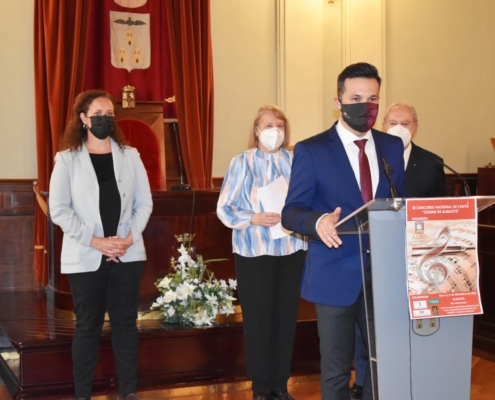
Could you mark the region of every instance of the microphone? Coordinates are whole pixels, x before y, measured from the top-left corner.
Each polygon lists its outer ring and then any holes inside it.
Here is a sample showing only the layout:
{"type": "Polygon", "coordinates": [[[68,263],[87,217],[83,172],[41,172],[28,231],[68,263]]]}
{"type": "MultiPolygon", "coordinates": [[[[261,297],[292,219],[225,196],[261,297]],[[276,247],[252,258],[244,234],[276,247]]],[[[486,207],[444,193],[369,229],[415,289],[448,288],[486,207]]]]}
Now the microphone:
{"type": "Polygon", "coordinates": [[[436,161],[444,167],[446,168],[460,178],[463,183],[464,189],[464,195],[467,197],[471,196],[471,192],[469,187],[466,181],[460,174],[450,167],[444,163],[444,162],[437,158],[435,158],[436,161]]]}
{"type": "Polygon", "coordinates": [[[384,171],[388,180],[390,185],[392,198],[396,198],[398,197],[396,188],[394,183],[391,177],[390,172],[391,171],[393,171],[393,168],[388,165],[385,158],[383,156],[382,161],[384,165],[384,171]]]}
{"type": "Polygon", "coordinates": [[[172,126],[174,131],[176,144],[178,155],[180,174],[180,184],[178,185],[173,185],[172,187],[172,191],[186,191],[191,190],[191,186],[189,185],[184,184],[183,179],[183,169],[179,142],[178,123],[173,121],[172,126]]]}

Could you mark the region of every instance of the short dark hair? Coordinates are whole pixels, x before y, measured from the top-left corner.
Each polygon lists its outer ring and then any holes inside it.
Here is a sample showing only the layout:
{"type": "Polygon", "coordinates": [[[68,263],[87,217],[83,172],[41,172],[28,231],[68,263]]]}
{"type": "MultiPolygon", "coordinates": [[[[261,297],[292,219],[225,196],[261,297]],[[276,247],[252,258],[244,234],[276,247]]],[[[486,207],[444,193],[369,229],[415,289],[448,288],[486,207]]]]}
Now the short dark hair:
{"type": "Polygon", "coordinates": [[[378,71],[376,67],[368,63],[360,62],[361,63],[352,64],[346,67],[339,75],[337,80],[338,96],[340,99],[344,91],[346,79],[361,78],[375,79],[381,87],[381,79],[378,74],[378,71]]]}

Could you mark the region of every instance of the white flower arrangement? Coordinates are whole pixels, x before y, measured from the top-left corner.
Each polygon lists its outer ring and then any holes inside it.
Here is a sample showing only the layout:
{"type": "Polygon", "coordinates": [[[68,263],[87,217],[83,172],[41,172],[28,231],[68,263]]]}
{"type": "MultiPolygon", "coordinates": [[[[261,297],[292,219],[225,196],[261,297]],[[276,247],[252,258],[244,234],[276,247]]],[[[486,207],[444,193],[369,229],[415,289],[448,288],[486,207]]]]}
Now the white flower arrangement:
{"type": "Polygon", "coordinates": [[[233,302],[237,299],[232,296],[237,286],[236,280],[230,279],[228,284],[223,280],[216,279],[213,273],[206,267],[207,263],[224,260],[226,259],[215,259],[204,261],[200,255],[196,255],[196,261],[191,258],[191,248],[183,245],[189,237],[188,233],[177,237],[179,242],[183,242],[178,250],[181,254],[177,261],[172,256],[171,265],[174,271],[163,278],[159,278],[154,284],[161,294],[151,306],[151,310],[159,309],[162,313],[166,322],[180,322],[187,325],[212,325],[215,321],[216,316],[223,314],[228,315],[234,313],[233,302]]]}

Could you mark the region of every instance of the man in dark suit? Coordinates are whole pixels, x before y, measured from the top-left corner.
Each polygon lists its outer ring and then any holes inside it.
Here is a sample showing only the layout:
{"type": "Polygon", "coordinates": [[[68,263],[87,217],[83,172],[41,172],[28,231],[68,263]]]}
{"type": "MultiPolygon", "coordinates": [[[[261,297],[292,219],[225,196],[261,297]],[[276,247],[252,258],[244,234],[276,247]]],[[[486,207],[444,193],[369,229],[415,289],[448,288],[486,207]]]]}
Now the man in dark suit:
{"type": "MultiPolygon", "coordinates": [[[[377,115],[381,80],[375,67],[366,63],[358,63],[346,67],[338,77],[338,97],[334,102],[343,115],[338,122],[328,130],[296,144],[288,194],[282,214],[282,224],[286,228],[309,237],[309,245],[301,289],[302,297],[314,303],[317,313],[321,360],[321,391],[323,400],[349,400],[349,382],[354,345],[354,331],[356,322],[367,344],[367,328],[361,267],[361,250],[358,235],[348,235],[341,240],[335,227],[340,217],[345,217],[373,198],[390,198],[391,188],[383,167],[382,159],[386,159],[395,185],[399,195],[404,195],[404,176],[403,145],[399,139],[372,129],[377,115]]],[[[367,400],[372,399],[371,377],[367,367],[363,398],[367,400]]],[[[368,253],[363,253],[365,269],[370,269],[368,253]]],[[[368,247],[368,237],[363,237],[363,249],[368,247]]]]}
{"type": "MultiPolygon", "coordinates": [[[[411,104],[404,102],[398,102],[390,105],[386,111],[383,123],[383,130],[390,134],[401,138],[404,145],[404,162],[406,166],[405,176],[406,186],[406,197],[445,197],[445,186],[446,178],[443,167],[437,160],[444,161],[439,156],[416,145],[411,141],[416,137],[418,126],[418,120],[416,110],[411,104]]],[[[354,359],[355,375],[356,379],[350,390],[351,398],[357,400],[362,398],[365,367],[367,363],[367,354],[359,330],[356,328],[356,338],[354,359]]]]}
{"type": "Polygon", "coordinates": [[[413,141],[417,133],[418,125],[418,120],[416,110],[412,105],[405,102],[394,103],[387,108],[383,123],[383,130],[393,135],[401,137],[404,144],[404,157],[406,168],[405,176],[406,178],[406,197],[440,197],[445,196],[445,186],[446,178],[443,167],[437,160],[443,163],[443,159],[435,154],[416,145],[413,141]]]}

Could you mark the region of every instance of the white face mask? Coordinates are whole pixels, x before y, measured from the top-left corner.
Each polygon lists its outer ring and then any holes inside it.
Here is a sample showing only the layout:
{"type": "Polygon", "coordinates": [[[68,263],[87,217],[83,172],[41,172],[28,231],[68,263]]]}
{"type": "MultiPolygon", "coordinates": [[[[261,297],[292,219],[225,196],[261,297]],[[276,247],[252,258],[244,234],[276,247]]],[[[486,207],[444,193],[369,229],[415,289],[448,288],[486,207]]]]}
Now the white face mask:
{"type": "Polygon", "coordinates": [[[258,137],[260,142],[268,151],[272,151],[280,148],[284,140],[285,136],[284,132],[277,128],[269,128],[262,131],[261,132],[257,126],[257,128],[260,133],[258,137]]]}
{"type": "Polygon", "coordinates": [[[398,137],[402,139],[405,148],[408,146],[411,141],[411,133],[408,129],[403,126],[399,124],[388,129],[387,133],[398,137]]]}

